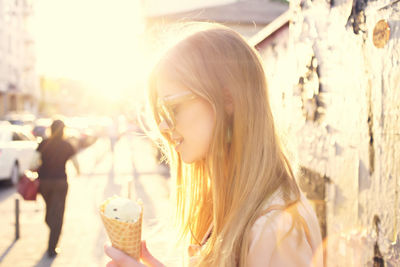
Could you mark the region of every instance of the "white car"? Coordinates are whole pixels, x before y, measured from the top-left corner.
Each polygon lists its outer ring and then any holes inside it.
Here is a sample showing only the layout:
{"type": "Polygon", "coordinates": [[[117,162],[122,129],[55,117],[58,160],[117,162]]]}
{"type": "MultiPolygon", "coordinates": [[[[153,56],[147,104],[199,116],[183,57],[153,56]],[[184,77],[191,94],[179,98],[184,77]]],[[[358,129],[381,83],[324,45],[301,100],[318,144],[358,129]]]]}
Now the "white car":
{"type": "Polygon", "coordinates": [[[4,123],[0,125],[0,180],[9,180],[10,184],[15,184],[18,182],[19,178],[30,166],[38,144],[36,140],[30,132],[25,128],[21,126],[9,125],[4,123]]]}

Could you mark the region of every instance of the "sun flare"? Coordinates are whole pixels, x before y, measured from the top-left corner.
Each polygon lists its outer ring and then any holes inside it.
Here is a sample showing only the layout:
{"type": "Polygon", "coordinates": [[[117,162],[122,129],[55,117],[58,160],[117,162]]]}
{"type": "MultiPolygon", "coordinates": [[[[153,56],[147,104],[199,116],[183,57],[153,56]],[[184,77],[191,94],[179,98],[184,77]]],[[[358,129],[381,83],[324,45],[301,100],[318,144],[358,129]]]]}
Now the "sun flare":
{"type": "Polygon", "coordinates": [[[141,36],[144,30],[143,14],[139,1],[127,0],[84,0],[39,0],[36,5],[33,30],[36,38],[37,64],[38,73],[45,76],[66,77],[82,81],[92,86],[107,97],[119,97],[127,86],[134,84],[143,76],[141,65],[146,60],[142,51],[141,36]]]}

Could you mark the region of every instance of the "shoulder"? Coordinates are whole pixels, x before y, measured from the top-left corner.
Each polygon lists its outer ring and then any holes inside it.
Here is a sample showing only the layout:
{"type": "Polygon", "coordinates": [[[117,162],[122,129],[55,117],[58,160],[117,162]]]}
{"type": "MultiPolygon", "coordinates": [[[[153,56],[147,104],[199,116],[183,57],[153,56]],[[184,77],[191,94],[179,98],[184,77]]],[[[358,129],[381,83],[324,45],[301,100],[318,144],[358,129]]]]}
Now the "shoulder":
{"type": "Polygon", "coordinates": [[[48,139],[43,139],[45,140],[42,140],[39,144],[37,148],[37,151],[41,151],[46,144],[48,143],[48,139]]]}
{"type": "Polygon", "coordinates": [[[248,266],[304,266],[319,266],[321,265],[312,263],[315,253],[319,253],[317,250],[321,244],[321,240],[319,227],[312,209],[309,204],[303,203],[306,200],[302,198],[298,204],[299,213],[304,219],[311,233],[311,238],[309,239],[304,229],[292,229],[293,219],[292,215],[287,211],[280,209],[274,209],[259,217],[252,226],[250,233],[248,256],[248,266]]]}
{"type": "Polygon", "coordinates": [[[250,235],[250,244],[249,249],[251,250],[255,248],[266,250],[273,250],[276,245],[277,241],[283,237],[290,229],[292,224],[292,219],[291,215],[287,212],[283,210],[273,210],[258,218],[255,222],[251,228],[250,235]]]}
{"type": "Polygon", "coordinates": [[[269,201],[264,207],[266,211],[263,215],[257,218],[251,229],[251,242],[250,247],[260,239],[264,235],[276,235],[280,232],[286,229],[286,227],[288,231],[292,222],[292,219],[289,213],[282,209],[285,203],[282,197],[281,191],[277,191],[271,196],[269,201]]]}
{"type": "Polygon", "coordinates": [[[62,139],[62,143],[63,145],[72,147],[71,143],[67,140],[66,139],[62,139]]]}
{"type": "Polygon", "coordinates": [[[72,155],[76,153],[75,149],[71,143],[64,139],[62,141],[62,145],[64,148],[64,150],[68,152],[68,154],[72,155]]]}

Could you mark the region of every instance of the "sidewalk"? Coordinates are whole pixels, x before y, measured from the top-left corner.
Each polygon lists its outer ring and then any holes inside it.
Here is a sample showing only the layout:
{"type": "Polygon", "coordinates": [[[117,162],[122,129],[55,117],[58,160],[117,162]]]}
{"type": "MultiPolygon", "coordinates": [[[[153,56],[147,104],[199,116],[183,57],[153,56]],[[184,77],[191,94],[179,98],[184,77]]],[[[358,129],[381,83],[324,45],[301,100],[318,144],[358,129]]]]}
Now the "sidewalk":
{"type": "Polygon", "coordinates": [[[144,203],[144,216],[143,235],[145,239],[157,236],[159,240],[149,241],[148,245],[155,255],[162,258],[165,249],[167,237],[162,238],[157,234],[161,227],[154,227],[162,218],[166,218],[169,214],[167,200],[169,192],[168,180],[160,174],[149,144],[140,139],[124,138],[117,144],[113,162],[113,156],[109,151],[109,141],[103,138],[87,150],[79,154],[78,158],[81,166],[81,176],[76,177],[75,172],[71,165],[68,166],[69,180],[69,186],[63,230],[59,243],[61,253],[54,259],[48,259],[46,253],[49,230],[44,222],[44,202],[40,195],[36,202],[31,202],[20,200],[20,239],[15,242],[14,237],[15,233],[14,202],[17,196],[14,189],[10,188],[0,200],[0,211],[2,215],[0,224],[0,266],[8,267],[87,266],[104,266],[108,260],[103,251],[103,244],[108,240],[98,213],[98,206],[104,199],[115,194],[128,196],[128,181],[134,179],[133,160],[139,175],[132,181],[131,192],[134,198],[141,198],[144,203]]]}

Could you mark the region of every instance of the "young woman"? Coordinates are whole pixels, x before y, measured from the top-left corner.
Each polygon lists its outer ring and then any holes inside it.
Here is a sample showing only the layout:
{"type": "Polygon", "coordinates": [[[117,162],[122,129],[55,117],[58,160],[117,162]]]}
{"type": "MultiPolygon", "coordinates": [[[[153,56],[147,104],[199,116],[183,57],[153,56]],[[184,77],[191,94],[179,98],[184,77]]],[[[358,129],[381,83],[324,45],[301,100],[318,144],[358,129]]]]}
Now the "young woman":
{"type": "MultiPolygon", "coordinates": [[[[319,226],[314,212],[298,188],[290,165],[282,150],[275,129],[269,101],[266,79],[261,60],[257,53],[239,34],[221,25],[195,23],[195,31],[180,41],[163,56],[152,73],[149,86],[150,102],[155,120],[164,142],[162,147],[169,158],[172,174],[176,179],[177,214],[183,235],[189,237],[190,266],[322,266],[321,238],[319,226]]],[[[151,255],[143,242],[142,247],[141,264],[113,247],[105,246],[105,253],[113,259],[106,266],[164,266],[151,255]]]]}

